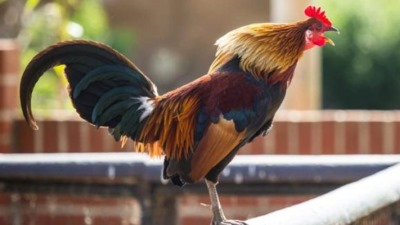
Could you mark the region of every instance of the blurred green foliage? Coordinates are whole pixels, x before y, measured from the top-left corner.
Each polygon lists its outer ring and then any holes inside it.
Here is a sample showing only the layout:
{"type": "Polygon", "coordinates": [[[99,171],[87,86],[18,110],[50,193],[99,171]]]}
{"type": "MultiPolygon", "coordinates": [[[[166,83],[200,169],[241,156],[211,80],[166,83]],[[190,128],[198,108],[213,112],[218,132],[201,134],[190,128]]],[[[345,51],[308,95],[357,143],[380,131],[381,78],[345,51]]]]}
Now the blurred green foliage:
{"type": "Polygon", "coordinates": [[[400,1],[394,0],[368,1],[355,0],[351,1],[321,1],[322,5],[326,10],[335,27],[340,29],[342,35],[328,34],[336,43],[336,47],[325,47],[323,51],[323,102],[324,108],[343,109],[400,109],[400,30],[398,26],[400,19],[399,11],[400,7],[400,1]]]}
{"type": "MultiPolygon", "coordinates": [[[[26,66],[35,54],[46,47],[59,41],[73,39],[89,39],[105,43],[109,45],[123,53],[130,48],[133,43],[131,32],[123,29],[110,27],[108,20],[108,16],[100,0],[55,0],[51,1],[27,0],[22,18],[23,24],[18,39],[22,47],[22,71],[26,66]]],[[[67,83],[63,74],[63,68],[56,68],[55,70],[47,72],[36,85],[32,100],[32,106],[45,116],[55,109],[73,109],[67,93],[65,90],[67,83]]]]}

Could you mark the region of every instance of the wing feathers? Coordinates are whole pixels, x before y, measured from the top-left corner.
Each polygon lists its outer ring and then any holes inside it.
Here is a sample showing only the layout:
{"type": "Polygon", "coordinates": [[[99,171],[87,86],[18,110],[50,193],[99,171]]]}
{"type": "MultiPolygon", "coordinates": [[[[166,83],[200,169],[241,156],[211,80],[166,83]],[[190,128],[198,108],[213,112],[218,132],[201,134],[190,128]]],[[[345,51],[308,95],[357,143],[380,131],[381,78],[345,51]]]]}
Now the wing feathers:
{"type": "Polygon", "coordinates": [[[215,166],[232,151],[233,148],[238,145],[245,135],[245,130],[239,133],[236,131],[235,126],[233,120],[227,120],[221,117],[220,116],[219,122],[215,124],[211,124],[208,129],[206,133],[202,139],[199,143],[197,148],[193,155],[191,163],[191,171],[189,175],[190,178],[195,181],[199,180],[203,177],[215,166]]]}

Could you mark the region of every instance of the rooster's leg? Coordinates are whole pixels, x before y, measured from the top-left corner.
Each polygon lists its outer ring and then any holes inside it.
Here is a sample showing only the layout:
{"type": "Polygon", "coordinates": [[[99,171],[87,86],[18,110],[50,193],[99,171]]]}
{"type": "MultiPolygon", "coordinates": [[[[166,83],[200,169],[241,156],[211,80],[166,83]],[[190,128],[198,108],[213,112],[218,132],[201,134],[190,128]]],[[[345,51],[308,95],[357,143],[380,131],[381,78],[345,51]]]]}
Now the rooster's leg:
{"type": "Polygon", "coordinates": [[[241,221],[231,220],[227,220],[223,212],[221,204],[219,200],[218,194],[216,188],[217,183],[215,183],[206,179],[205,180],[210,197],[211,205],[213,214],[212,225],[245,225],[247,224],[241,221]]]}
{"type": "Polygon", "coordinates": [[[207,186],[210,197],[211,204],[213,215],[213,223],[217,222],[221,222],[225,220],[226,220],[226,218],[223,212],[221,204],[219,200],[218,194],[216,188],[217,183],[215,183],[206,179],[205,181],[207,186]]]}

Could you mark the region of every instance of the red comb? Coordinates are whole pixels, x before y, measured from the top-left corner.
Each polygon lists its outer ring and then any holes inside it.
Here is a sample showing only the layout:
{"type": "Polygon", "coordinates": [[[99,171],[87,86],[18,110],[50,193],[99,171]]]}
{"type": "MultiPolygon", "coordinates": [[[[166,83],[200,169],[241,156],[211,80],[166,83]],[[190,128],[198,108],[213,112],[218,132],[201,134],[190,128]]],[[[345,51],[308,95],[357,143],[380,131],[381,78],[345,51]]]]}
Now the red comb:
{"type": "Polygon", "coordinates": [[[325,12],[326,11],[322,11],[320,7],[316,8],[315,6],[308,6],[305,10],[304,12],[306,16],[313,18],[315,18],[322,22],[325,25],[329,27],[332,25],[331,21],[326,17],[325,12]]]}

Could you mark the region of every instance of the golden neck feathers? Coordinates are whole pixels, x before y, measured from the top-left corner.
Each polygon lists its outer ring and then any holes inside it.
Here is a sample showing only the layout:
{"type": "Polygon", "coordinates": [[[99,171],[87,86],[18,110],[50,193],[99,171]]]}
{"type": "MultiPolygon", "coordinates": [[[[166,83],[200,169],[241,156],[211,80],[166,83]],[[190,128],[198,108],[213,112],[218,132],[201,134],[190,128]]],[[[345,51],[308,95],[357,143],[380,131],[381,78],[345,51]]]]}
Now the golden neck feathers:
{"type": "Polygon", "coordinates": [[[237,55],[240,59],[240,66],[244,71],[251,72],[255,77],[260,78],[266,74],[271,74],[282,73],[295,65],[305,49],[305,33],[310,23],[310,19],[300,22],[284,24],[277,24],[267,23],[253,24],[238,28],[228,33],[217,40],[216,45],[218,46],[216,58],[210,68],[209,72],[215,71],[231,59],[237,55]]]}

